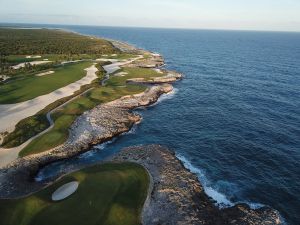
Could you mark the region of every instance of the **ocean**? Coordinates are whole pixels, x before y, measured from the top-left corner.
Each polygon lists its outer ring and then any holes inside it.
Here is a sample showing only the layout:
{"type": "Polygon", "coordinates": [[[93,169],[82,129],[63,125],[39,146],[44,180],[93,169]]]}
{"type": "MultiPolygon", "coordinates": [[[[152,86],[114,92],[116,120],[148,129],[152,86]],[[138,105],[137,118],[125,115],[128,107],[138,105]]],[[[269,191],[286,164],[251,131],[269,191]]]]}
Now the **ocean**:
{"type": "Polygon", "coordinates": [[[278,210],[288,224],[300,225],[300,33],[230,31],[123,28],[80,26],[51,26],[72,30],[83,34],[109,38],[125,41],[134,45],[163,55],[168,69],[179,71],[185,75],[183,80],[175,84],[175,92],[161,98],[159,103],[147,108],[137,110],[143,117],[143,121],[130,132],[115,139],[111,142],[103,145],[96,146],[89,152],[69,160],[49,165],[39,173],[38,179],[46,179],[58,173],[62,168],[84,166],[95,163],[127,146],[157,143],[167,146],[174,151],[187,167],[197,174],[207,193],[216,200],[220,207],[226,207],[239,202],[249,203],[253,208],[267,205],[278,210]]]}

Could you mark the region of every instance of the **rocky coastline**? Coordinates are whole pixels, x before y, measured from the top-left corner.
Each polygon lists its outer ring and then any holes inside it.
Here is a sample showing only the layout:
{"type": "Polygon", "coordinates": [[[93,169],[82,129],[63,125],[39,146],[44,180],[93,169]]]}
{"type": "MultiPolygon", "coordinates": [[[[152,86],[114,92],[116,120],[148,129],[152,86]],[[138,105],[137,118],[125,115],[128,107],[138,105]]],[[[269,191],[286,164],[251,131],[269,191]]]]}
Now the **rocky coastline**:
{"type": "MultiPolygon", "coordinates": [[[[141,121],[141,116],[131,111],[136,108],[148,106],[154,104],[158,100],[161,95],[170,93],[173,89],[172,83],[180,79],[181,75],[176,72],[176,76],[169,77],[167,83],[164,79],[155,83],[151,83],[143,82],[148,87],[145,91],[139,94],[126,96],[111,102],[99,105],[79,116],[71,126],[69,130],[69,136],[66,142],[59,146],[44,152],[19,158],[6,166],[0,169],[0,198],[16,198],[25,196],[40,189],[45,184],[40,184],[33,182],[33,176],[43,167],[54,162],[74,157],[89,150],[94,145],[103,143],[121,134],[129,131],[133,125],[141,121]]],[[[135,49],[135,54],[139,55],[148,53],[149,57],[140,61],[146,64],[154,64],[153,69],[157,69],[156,64],[162,65],[163,59],[161,56],[143,50],[135,49]]],[[[117,42],[122,51],[133,53],[133,48],[128,45],[117,42]]],[[[134,60],[129,64],[125,66],[136,66],[134,60]]]]}
{"type": "Polygon", "coordinates": [[[278,212],[268,207],[264,207],[259,209],[251,209],[247,204],[238,204],[229,208],[219,209],[214,203],[206,194],[196,175],[187,170],[180,161],[176,158],[175,154],[165,147],[158,145],[151,145],[147,146],[142,146],[130,147],[122,150],[118,155],[114,156],[111,160],[117,162],[132,162],[137,163],[146,168],[151,178],[151,184],[149,190],[149,194],[143,212],[143,224],[152,225],[163,224],[200,225],[198,224],[213,225],[223,225],[227,224],[238,225],[263,225],[280,224],[280,216],[278,212]]]}
{"type": "MultiPolygon", "coordinates": [[[[149,194],[143,210],[142,220],[143,224],[200,224],[219,225],[223,224],[244,225],[261,225],[280,224],[279,212],[267,207],[255,210],[244,204],[238,204],[231,208],[219,209],[205,193],[203,188],[199,182],[197,176],[188,171],[172,152],[166,148],[158,145],[129,147],[107,160],[114,162],[135,162],[145,167],[151,178],[151,184],[149,188],[149,194]]],[[[139,107],[148,106],[156,102],[161,95],[169,93],[173,90],[172,83],[182,78],[181,74],[169,71],[166,76],[150,80],[128,80],[132,82],[147,85],[147,90],[141,94],[126,96],[111,102],[97,106],[78,117],[71,127],[68,140],[62,145],[48,151],[18,159],[0,170],[0,199],[20,198],[30,195],[53,182],[35,182],[34,178],[40,169],[51,163],[73,157],[89,150],[92,145],[103,143],[121,134],[129,131],[133,125],[141,121],[142,117],[131,110],[139,107]]],[[[129,66],[158,69],[164,65],[163,57],[150,52],[151,57],[132,62],[129,66]]],[[[129,45],[119,42],[112,43],[121,50],[141,54],[149,53],[143,50],[139,50],[129,45]]]]}

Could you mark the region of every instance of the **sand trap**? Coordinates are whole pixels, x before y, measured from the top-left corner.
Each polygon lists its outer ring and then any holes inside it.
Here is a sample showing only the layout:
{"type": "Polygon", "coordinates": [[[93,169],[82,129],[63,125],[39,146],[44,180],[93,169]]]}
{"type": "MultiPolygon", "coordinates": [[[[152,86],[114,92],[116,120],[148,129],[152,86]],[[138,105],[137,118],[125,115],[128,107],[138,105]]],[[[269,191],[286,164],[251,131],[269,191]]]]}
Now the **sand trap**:
{"type": "MultiPolygon", "coordinates": [[[[32,62],[27,62],[31,65],[38,65],[52,62],[50,61],[34,61],[32,62]]],[[[26,63],[21,63],[19,64],[11,67],[14,69],[19,69],[25,67],[26,63]]]]}
{"type": "MultiPolygon", "coordinates": [[[[88,84],[97,78],[96,72],[99,70],[93,65],[86,69],[87,73],[86,77],[65,87],[59,89],[49,94],[42,96],[36,98],[25,102],[14,104],[0,105],[0,133],[6,131],[11,133],[14,129],[16,124],[21,120],[35,114],[39,111],[43,109],[48,105],[57,100],[71,95],[76,91],[79,90],[82,85],[88,84]]],[[[47,132],[53,127],[53,122],[50,116],[51,112],[47,114],[47,117],[50,122],[51,126],[46,130],[31,138],[20,146],[8,149],[2,148],[0,146],[0,168],[4,167],[18,158],[19,152],[28,145],[31,141],[47,132]]],[[[142,58],[143,56],[136,57],[137,58],[123,62],[117,62],[110,65],[104,66],[104,68],[108,74],[108,75],[121,68],[119,67],[135,60],[142,58]]]]}
{"type": "Polygon", "coordinates": [[[34,98],[34,99],[19,103],[13,104],[8,104],[0,105],[0,121],[1,125],[0,128],[0,132],[6,132],[4,131],[12,132],[16,124],[21,120],[35,114],[53,102],[65,97],[72,95],[75,91],[79,90],[81,86],[91,83],[94,80],[98,78],[96,74],[98,70],[93,64],[92,66],[86,69],[87,75],[83,78],[77,81],[59,89],[52,92],[51,93],[34,98]]]}
{"type": "Polygon", "coordinates": [[[156,53],[152,53],[152,56],[156,57],[160,57],[160,54],[156,53]]]}
{"type": "Polygon", "coordinates": [[[32,56],[30,55],[25,57],[28,59],[32,59],[30,58],[36,59],[37,58],[41,58],[41,56],[37,55],[39,56],[32,56]]]}
{"type": "Polygon", "coordinates": [[[125,77],[123,76],[127,75],[129,74],[127,72],[120,72],[118,73],[117,73],[113,76],[125,77]]]}
{"type": "Polygon", "coordinates": [[[57,189],[52,195],[52,200],[55,201],[60,201],[68,197],[74,193],[75,193],[78,188],[79,184],[77,181],[75,181],[66,184],[57,189]]]}
{"type": "Polygon", "coordinates": [[[152,69],[158,73],[163,74],[163,71],[161,69],[157,68],[154,68],[156,69],[152,69]]]}
{"type": "Polygon", "coordinates": [[[49,75],[55,73],[54,71],[47,71],[49,72],[40,73],[35,76],[42,76],[49,75]]]}
{"type": "Polygon", "coordinates": [[[5,75],[0,75],[0,82],[4,82],[6,80],[10,78],[9,76],[5,75]]]}

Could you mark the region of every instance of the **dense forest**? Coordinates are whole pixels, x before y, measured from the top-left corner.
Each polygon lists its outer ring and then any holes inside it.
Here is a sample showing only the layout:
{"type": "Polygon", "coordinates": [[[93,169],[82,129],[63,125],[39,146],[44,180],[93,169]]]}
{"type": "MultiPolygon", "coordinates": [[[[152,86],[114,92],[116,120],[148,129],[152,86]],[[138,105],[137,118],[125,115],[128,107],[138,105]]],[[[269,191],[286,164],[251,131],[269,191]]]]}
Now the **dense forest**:
{"type": "Polygon", "coordinates": [[[50,29],[18,29],[0,28],[0,56],[15,55],[32,55],[37,54],[41,55],[46,54],[65,54],[69,55],[76,54],[105,54],[116,53],[118,50],[114,48],[110,42],[101,39],[84,36],[78,34],[56,29],[48,30],[50,29]]]}

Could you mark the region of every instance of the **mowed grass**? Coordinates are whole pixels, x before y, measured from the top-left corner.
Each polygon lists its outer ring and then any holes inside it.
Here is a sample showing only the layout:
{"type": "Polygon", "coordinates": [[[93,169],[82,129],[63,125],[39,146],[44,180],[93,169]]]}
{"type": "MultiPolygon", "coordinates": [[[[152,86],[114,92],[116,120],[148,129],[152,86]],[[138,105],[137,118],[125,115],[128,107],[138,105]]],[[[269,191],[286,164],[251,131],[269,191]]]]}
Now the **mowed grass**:
{"type": "Polygon", "coordinates": [[[127,72],[128,74],[124,76],[111,76],[104,87],[95,88],[84,95],[74,100],[53,114],[54,126],[52,129],[39,137],[35,139],[20,152],[19,156],[23,157],[29,155],[43,152],[49,150],[62,144],[66,141],[69,135],[69,128],[78,116],[79,116],[84,112],[93,108],[98,105],[115,100],[123,96],[137,94],[146,90],[146,86],[140,85],[127,84],[125,80],[132,78],[146,78],[162,76],[163,75],[151,69],[135,68],[123,68],[121,72],[127,72]]]}
{"type": "Polygon", "coordinates": [[[151,78],[156,77],[160,77],[165,75],[166,74],[159,73],[156,71],[152,69],[144,68],[137,68],[125,67],[115,73],[115,76],[111,76],[111,77],[107,82],[107,86],[122,86],[126,85],[126,81],[129,79],[138,78],[145,78],[145,80],[151,80],[151,78]],[[119,72],[128,73],[124,76],[117,76],[118,73],[121,73],[119,72]]]}
{"type": "Polygon", "coordinates": [[[62,144],[67,140],[69,133],[69,128],[78,116],[87,111],[102,103],[110,102],[119,98],[126,95],[130,95],[140,93],[145,90],[145,87],[134,85],[130,85],[126,88],[112,87],[104,87],[96,88],[88,92],[84,95],[74,100],[53,114],[54,126],[51,130],[44,134],[34,140],[22,150],[18,155],[22,157],[29,155],[39,153],[50,149],[62,144]]]}
{"type": "Polygon", "coordinates": [[[141,224],[141,213],[145,199],[146,199],[149,182],[149,177],[147,172],[142,166],[131,163],[125,163],[117,164],[110,163],[99,165],[76,172],[65,177],[59,181],[45,189],[37,193],[23,199],[15,200],[0,200],[0,225],[73,225],[77,224],[92,225],[136,225],[141,224]],[[53,202],[51,199],[52,193],[61,186],[72,181],[79,181],[79,186],[77,191],[66,199],[58,202],[53,202]]]}
{"type": "Polygon", "coordinates": [[[118,54],[104,55],[106,56],[102,55],[101,58],[108,59],[116,59],[120,60],[131,59],[137,57],[137,55],[126,53],[120,53],[118,54]]]}
{"type": "Polygon", "coordinates": [[[42,76],[34,76],[36,75],[27,76],[22,79],[15,80],[2,85],[0,85],[0,104],[10,104],[17,103],[29,100],[39,96],[47,94],[58,89],[83,78],[87,74],[84,70],[92,65],[92,62],[81,62],[79,63],[66,65],[58,68],[54,69],[55,73],[53,74],[42,76]]]}

